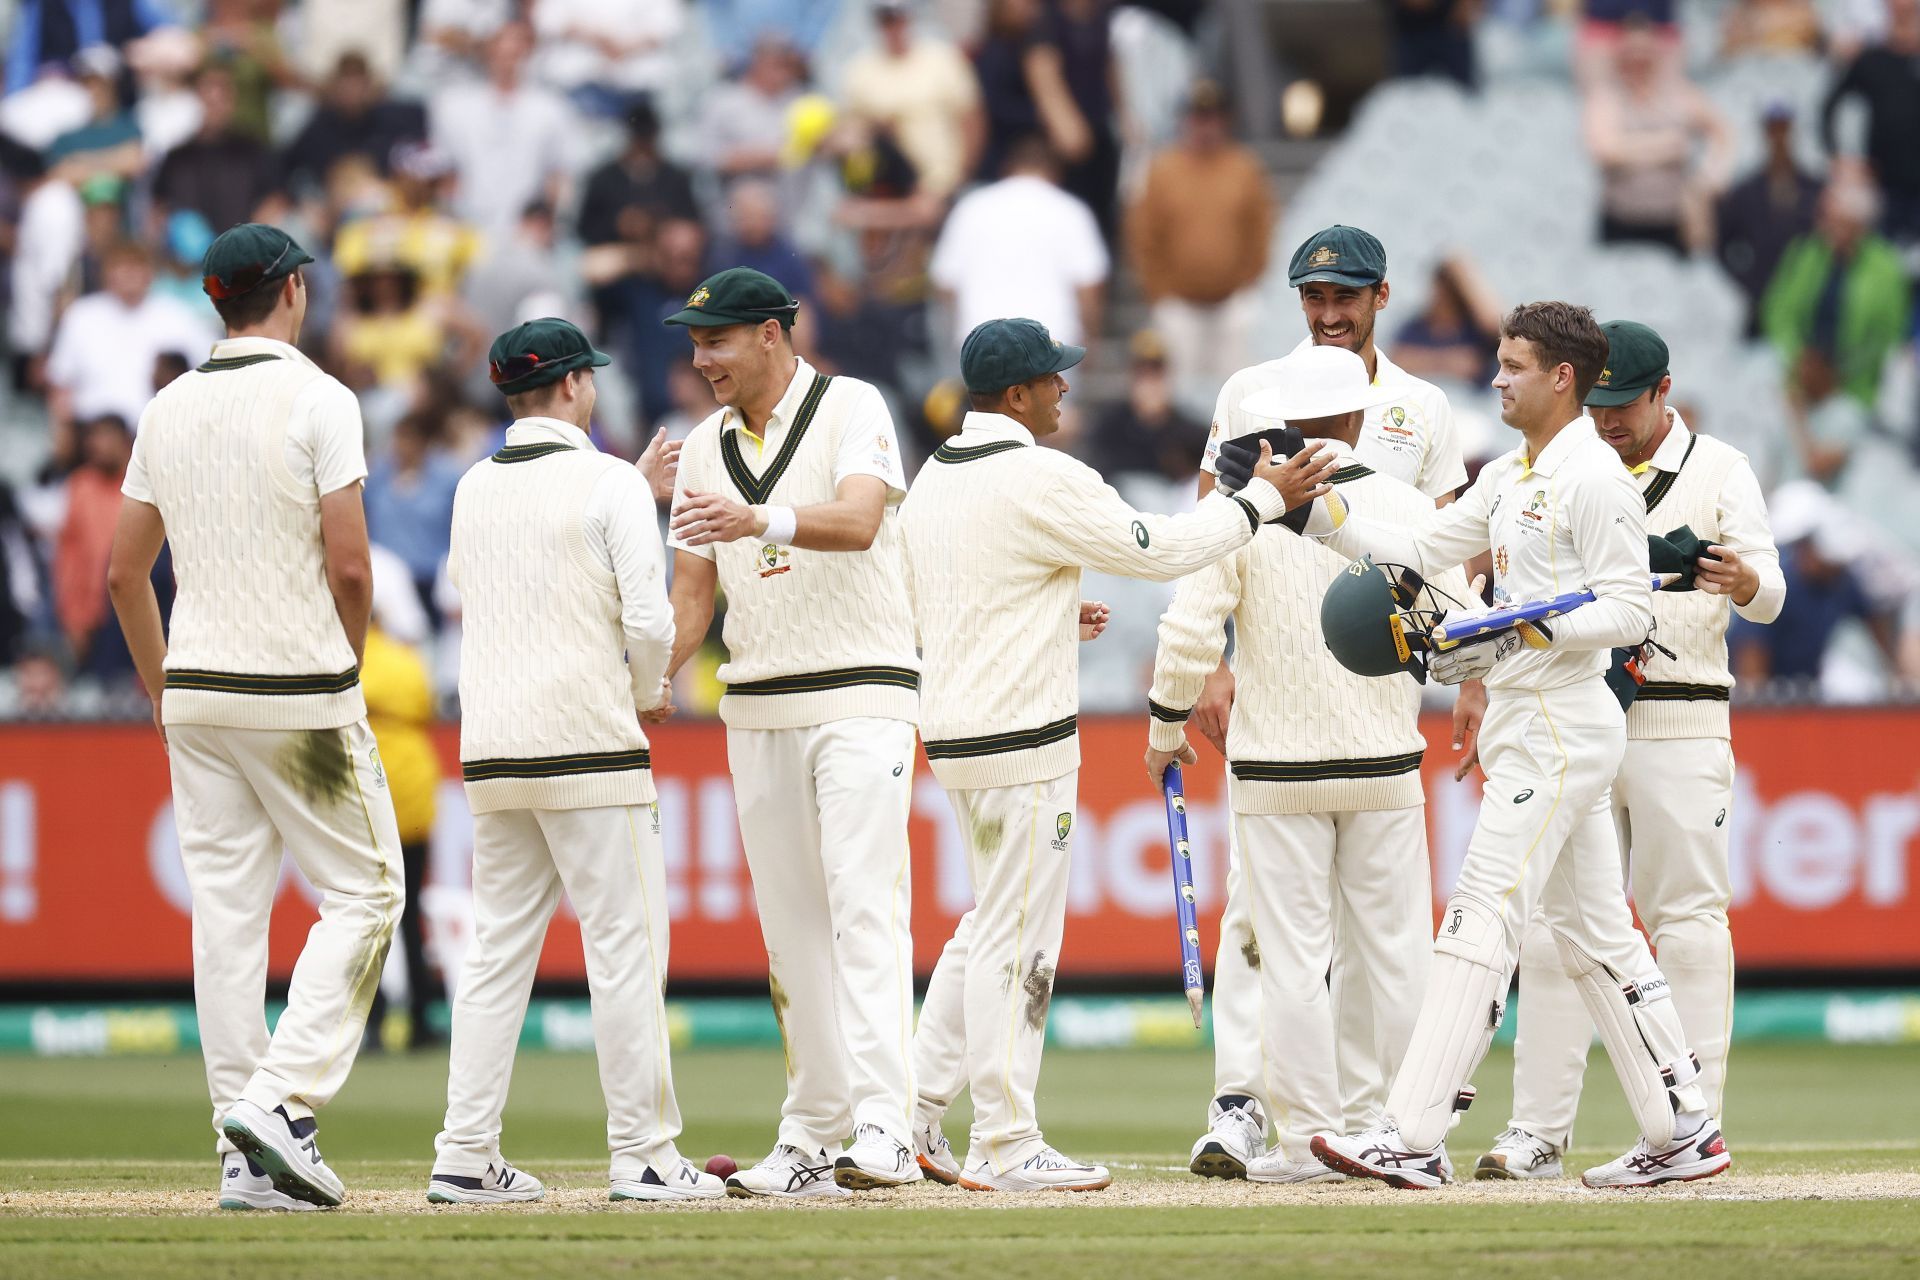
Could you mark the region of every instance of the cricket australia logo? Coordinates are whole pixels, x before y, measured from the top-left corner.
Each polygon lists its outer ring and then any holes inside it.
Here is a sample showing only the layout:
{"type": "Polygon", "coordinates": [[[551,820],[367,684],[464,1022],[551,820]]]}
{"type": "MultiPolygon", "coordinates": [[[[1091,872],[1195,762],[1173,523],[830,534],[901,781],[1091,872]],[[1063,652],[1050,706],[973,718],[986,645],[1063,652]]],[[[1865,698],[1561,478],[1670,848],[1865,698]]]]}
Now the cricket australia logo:
{"type": "Polygon", "coordinates": [[[1338,262],[1340,256],[1337,251],[1329,246],[1323,245],[1317,247],[1309,257],[1308,265],[1313,268],[1322,268],[1330,266],[1338,262]]]}
{"type": "Polygon", "coordinates": [[[789,547],[776,544],[766,544],[761,547],[757,557],[759,561],[758,574],[762,579],[791,571],[789,547]]]}
{"type": "Polygon", "coordinates": [[[687,300],[686,304],[687,308],[698,308],[703,307],[710,297],[710,291],[706,286],[701,286],[692,293],[687,300]]]}
{"type": "Polygon", "coordinates": [[[376,786],[382,789],[387,789],[387,780],[377,747],[373,746],[368,748],[368,757],[374,780],[376,786]]]}
{"type": "Polygon", "coordinates": [[[1053,848],[1057,851],[1065,852],[1068,847],[1069,837],[1073,822],[1073,817],[1071,813],[1063,812],[1056,817],[1056,839],[1051,842],[1053,848]]]}

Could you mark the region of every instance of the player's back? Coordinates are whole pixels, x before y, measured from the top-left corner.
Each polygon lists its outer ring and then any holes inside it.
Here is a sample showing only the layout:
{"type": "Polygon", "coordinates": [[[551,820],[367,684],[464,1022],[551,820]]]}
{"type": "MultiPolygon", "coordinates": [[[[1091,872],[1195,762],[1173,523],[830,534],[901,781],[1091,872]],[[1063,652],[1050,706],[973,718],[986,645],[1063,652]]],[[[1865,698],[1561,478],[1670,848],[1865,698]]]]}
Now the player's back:
{"type": "Polygon", "coordinates": [[[320,496],[365,477],[358,411],[352,393],[284,343],[246,337],[219,343],[211,360],[162,389],[142,416],[126,492],[157,507],[166,528],[178,588],[169,631],[167,716],[198,714],[199,693],[282,697],[281,708],[300,721],[318,716],[331,724],[280,724],[285,715],[265,714],[255,727],[331,727],[363,716],[354,660],[328,584],[320,517],[320,496]]]}

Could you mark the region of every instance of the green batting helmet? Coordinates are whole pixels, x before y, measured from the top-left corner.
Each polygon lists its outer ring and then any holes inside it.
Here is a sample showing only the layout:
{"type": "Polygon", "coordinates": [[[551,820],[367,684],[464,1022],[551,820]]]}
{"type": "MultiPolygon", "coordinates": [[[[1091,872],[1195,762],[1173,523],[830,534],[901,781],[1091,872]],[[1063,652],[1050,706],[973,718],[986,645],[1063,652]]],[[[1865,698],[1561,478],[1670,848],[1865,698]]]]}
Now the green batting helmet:
{"type": "Polygon", "coordinates": [[[1321,627],[1326,646],[1340,664],[1357,675],[1388,676],[1403,671],[1426,683],[1427,635],[1437,611],[1413,609],[1426,588],[1417,574],[1400,567],[1397,576],[1367,556],[1348,565],[1327,589],[1321,608],[1321,627]]]}

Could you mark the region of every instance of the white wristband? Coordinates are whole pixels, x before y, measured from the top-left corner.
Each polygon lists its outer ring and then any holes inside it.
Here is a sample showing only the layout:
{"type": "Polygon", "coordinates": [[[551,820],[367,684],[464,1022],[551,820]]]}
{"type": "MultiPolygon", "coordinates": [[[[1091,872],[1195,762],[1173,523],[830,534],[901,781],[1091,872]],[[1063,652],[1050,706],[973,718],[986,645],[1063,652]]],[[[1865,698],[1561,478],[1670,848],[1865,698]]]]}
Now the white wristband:
{"type": "Polygon", "coordinates": [[[797,533],[797,515],[793,508],[784,506],[764,505],[756,508],[766,521],[766,529],[760,536],[764,542],[776,544],[790,544],[797,533]]]}

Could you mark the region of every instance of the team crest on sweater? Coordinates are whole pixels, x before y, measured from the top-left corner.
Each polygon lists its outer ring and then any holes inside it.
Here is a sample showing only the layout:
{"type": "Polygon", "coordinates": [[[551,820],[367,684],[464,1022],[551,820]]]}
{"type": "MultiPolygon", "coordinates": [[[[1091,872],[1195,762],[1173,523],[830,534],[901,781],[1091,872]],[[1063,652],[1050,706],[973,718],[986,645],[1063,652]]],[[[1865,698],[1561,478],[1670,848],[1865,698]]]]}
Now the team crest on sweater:
{"type": "Polygon", "coordinates": [[[791,571],[790,550],[787,546],[769,543],[762,546],[758,554],[759,565],[758,574],[762,579],[791,571]]]}

